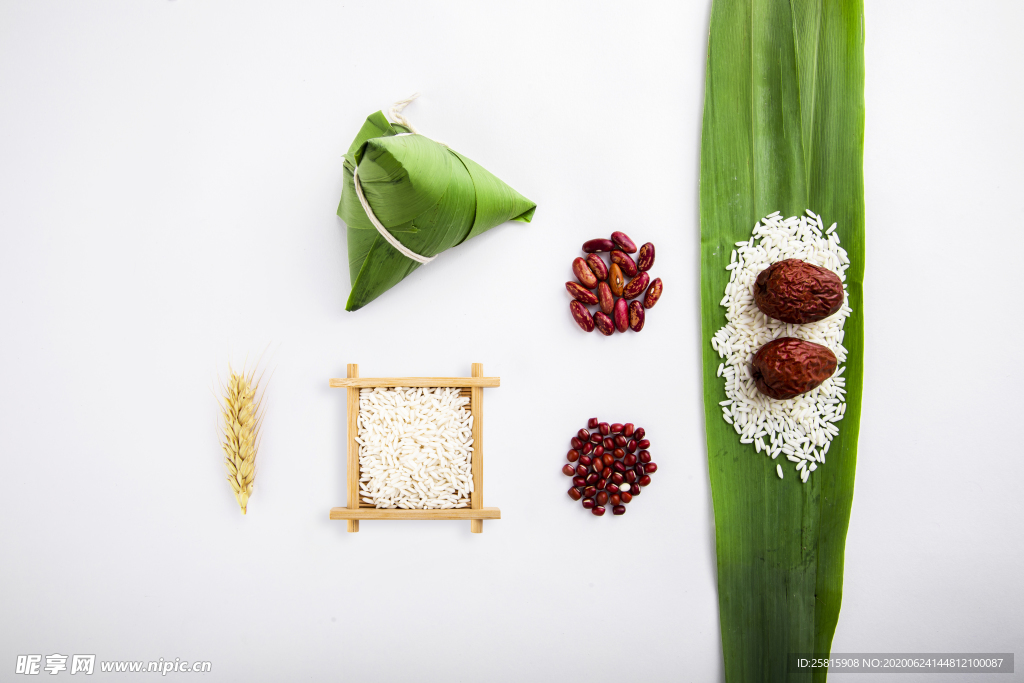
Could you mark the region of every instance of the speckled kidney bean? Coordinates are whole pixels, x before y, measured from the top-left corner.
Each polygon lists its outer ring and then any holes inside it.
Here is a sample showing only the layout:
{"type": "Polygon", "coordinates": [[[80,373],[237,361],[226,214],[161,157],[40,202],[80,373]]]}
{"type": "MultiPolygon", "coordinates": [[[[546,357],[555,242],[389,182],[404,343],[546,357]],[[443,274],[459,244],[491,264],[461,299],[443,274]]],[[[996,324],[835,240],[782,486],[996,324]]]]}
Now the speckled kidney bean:
{"type": "Polygon", "coordinates": [[[626,300],[621,298],[616,301],[614,311],[614,324],[616,329],[620,332],[625,332],[628,328],[629,321],[628,310],[628,305],[626,300]]]}
{"type": "Polygon", "coordinates": [[[615,243],[609,239],[593,239],[583,243],[582,250],[587,253],[608,252],[615,248],[615,243]]]}
{"type": "Polygon", "coordinates": [[[597,289],[598,301],[601,311],[606,315],[612,315],[614,308],[614,304],[615,298],[609,284],[603,281],[598,284],[597,289]]]}
{"type": "Polygon", "coordinates": [[[642,294],[647,287],[649,280],[649,276],[646,272],[642,272],[624,287],[623,293],[623,297],[627,299],[633,299],[642,294]]]}
{"type": "Polygon", "coordinates": [[[629,306],[629,325],[631,330],[638,332],[643,329],[645,322],[645,310],[639,301],[632,301],[629,306]]]}
{"type": "Polygon", "coordinates": [[[613,250],[610,257],[613,264],[618,265],[624,274],[630,277],[636,277],[638,270],[636,263],[631,256],[620,250],[613,250]]]}
{"type": "Polygon", "coordinates": [[[611,240],[623,251],[627,253],[634,253],[638,250],[634,241],[627,235],[624,232],[616,231],[611,234],[611,240]]]}
{"type": "Polygon", "coordinates": [[[600,255],[596,253],[590,253],[586,258],[587,264],[598,280],[607,280],[608,276],[608,265],[600,255]]]}
{"type": "Polygon", "coordinates": [[[653,307],[659,299],[662,294],[663,286],[661,278],[655,278],[651,283],[646,293],[643,303],[645,308],[649,309],[653,307]]]}
{"type": "MultiPolygon", "coordinates": [[[[568,293],[577,301],[586,305],[593,305],[599,303],[595,294],[576,282],[568,281],[565,286],[568,293]]],[[[578,317],[576,322],[580,323],[578,317]]],[[[574,318],[576,318],[575,311],[574,312],[574,318]]]]}
{"type": "Polygon", "coordinates": [[[592,289],[596,287],[599,279],[589,266],[587,260],[581,257],[576,257],[572,263],[572,269],[574,274],[581,284],[588,289],[592,289]]]}
{"type": "Polygon", "coordinates": [[[570,303],[570,310],[573,318],[584,332],[590,332],[594,330],[595,324],[592,316],[588,309],[580,302],[575,300],[570,303]]]}
{"type": "Polygon", "coordinates": [[[623,274],[623,272],[619,265],[613,263],[609,270],[609,275],[608,280],[609,286],[615,296],[621,296],[626,283],[623,274]]]}
{"type": "Polygon", "coordinates": [[[640,271],[648,271],[653,265],[655,257],[655,249],[653,244],[649,242],[641,246],[639,252],[637,259],[637,265],[640,271]]]}
{"type": "Polygon", "coordinates": [[[611,318],[606,314],[600,311],[593,316],[594,323],[599,332],[606,336],[611,336],[615,331],[615,325],[611,318]]]}

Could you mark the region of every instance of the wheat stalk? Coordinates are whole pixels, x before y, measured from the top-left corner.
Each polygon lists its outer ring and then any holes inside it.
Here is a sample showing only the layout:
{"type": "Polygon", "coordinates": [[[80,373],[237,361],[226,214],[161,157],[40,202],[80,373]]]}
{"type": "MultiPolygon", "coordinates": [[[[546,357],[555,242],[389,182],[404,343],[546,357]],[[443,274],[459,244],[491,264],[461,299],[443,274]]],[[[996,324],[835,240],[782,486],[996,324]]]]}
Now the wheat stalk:
{"type": "Polygon", "coordinates": [[[261,398],[255,399],[259,381],[255,376],[255,371],[248,374],[234,372],[229,369],[230,376],[221,405],[224,425],[222,447],[226,457],[227,478],[244,515],[254,484],[256,455],[259,445],[259,434],[262,421],[261,398]]]}

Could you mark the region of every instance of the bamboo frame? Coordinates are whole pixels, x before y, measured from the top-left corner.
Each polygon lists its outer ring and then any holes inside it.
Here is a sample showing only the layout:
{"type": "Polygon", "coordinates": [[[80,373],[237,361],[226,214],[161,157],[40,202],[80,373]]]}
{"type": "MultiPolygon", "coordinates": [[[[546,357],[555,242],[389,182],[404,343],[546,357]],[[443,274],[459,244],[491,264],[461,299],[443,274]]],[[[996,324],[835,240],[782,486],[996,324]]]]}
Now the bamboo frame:
{"type": "Polygon", "coordinates": [[[482,363],[472,363],[472,377],[359,378],[358,364],[347,364],[347,378],[331,378],[328,385],[333,388],[345,388],[347,400],[347,506],[331,508],[329,516],[330,520],[346,520],[347,532],[359,532],[359,520],[469,520],[471,533],[482,533],[484,519],[500,519],[500,509],[495,507],[483,507],[483,388],[500,386],[500,377],[484,377],[482,363]],[[355,440],[358,430],[359,392],[361,388],[398,387],[458,387],[462,395],[470,398],[469,408],[473,418],[473,446],[471,462],[474,490],[470,495],[470,507],[464,508],[431,510],[381,509],[360,501],[358,445],[355,440]]]}

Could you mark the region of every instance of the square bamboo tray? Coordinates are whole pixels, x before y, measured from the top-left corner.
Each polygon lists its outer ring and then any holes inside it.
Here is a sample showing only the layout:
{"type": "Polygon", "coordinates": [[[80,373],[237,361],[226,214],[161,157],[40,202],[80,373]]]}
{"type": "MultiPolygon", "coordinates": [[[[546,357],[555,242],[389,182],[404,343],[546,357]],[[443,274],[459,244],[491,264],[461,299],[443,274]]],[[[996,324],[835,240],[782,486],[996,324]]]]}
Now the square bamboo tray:
{"type": "Polygon", "coordinates": [[[483,387],[500,387],[500,377],[483,377],[482,363],[472,363],[472,377],[359,378],[358,364],[347,364],[347,378],[333,378],[328,381],[331,388],[347,388],[347,506],[331,508],[330,520],[347,520],[347,532],[359,532],[359,520],[469,520],[471,533],[482,533],[484,519],[500,519],[500,509],[483,507],[483,387]],[[360,468],[359,463],[359,448],[356,438],[358,431],[359,389],[377,387],[458,387],[462,396],[470,397],[470,410],[473,417],[471,467],[474,490],[470,495],[470,507],[464,508],[434,510],[385,508],[377,508],[369,503],[362,502],[359,493],[360,468]]]}

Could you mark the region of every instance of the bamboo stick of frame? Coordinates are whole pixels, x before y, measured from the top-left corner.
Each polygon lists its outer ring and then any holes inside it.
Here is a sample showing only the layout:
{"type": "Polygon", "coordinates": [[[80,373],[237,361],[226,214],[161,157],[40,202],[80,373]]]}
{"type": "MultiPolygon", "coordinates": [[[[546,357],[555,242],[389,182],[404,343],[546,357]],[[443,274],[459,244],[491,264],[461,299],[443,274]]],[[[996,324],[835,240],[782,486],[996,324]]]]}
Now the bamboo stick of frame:
{"type": "MultiPolygon", "coordinates": [[[[470,407],[473,418],[472,434],[473,438],[473,448],[471,458],[471,469],[474,489],[470,496],[470,507],[474,510],[479,510],[483,508],[483,468],[482,457],[483,447],[482,443],[483,435],[483,386],[472,386],[470,407]]],[[[471,522],[471,533],[482,533],[483,527],[483,519],[473,518],[471,522]]],[[[483,376],[483,367],[481,363],[473,363],[471,371],[473,378],[479,378],[483,376]]]]}
{"type": "Polygon", "coordinates": [[[484,377],[482,364],[472,363],[472,377],[360,378],[357,364],[348,364],[346,378],[333,378],[328,381],[331,388],[346,388],[348,433],[347,470],[347,506],[343,508],[332,508],[329,515],[331,520],[346,520],[348,532],[358,532],[360,519],[453,520],[470,520],[471,533],[482,533],[484,519],[500,519],[500,509],[483,505],[483,388],[500,386],[500,377],[484,377]],[[358,431],[359,393],[361,388],[398,387],[458,387],[461,395],[470,399],[469,407],[473,418],[473,448],[471,456],[471,468],[474,490],[470,495],[470,508],[432,510],[380,509],[360,500],[359,492],[360,471],[356,438],[358,431]]]}
{"type": "MultiPolygon", "coordinates": [[[[347,461],[347,505],[349,509],[358,510],[359,504],[359,468],[358,445],[353,436],[358,433],[359,390],[355,387],[347,388],[347,430],[348,438],[347,461]]],[[[347,532],[359,532],[359,521],[356,517],[347,521],[347,532]]],[[[359,373],[357,364],[347,364],[347,378],[357,378],[359,373]]]]}

